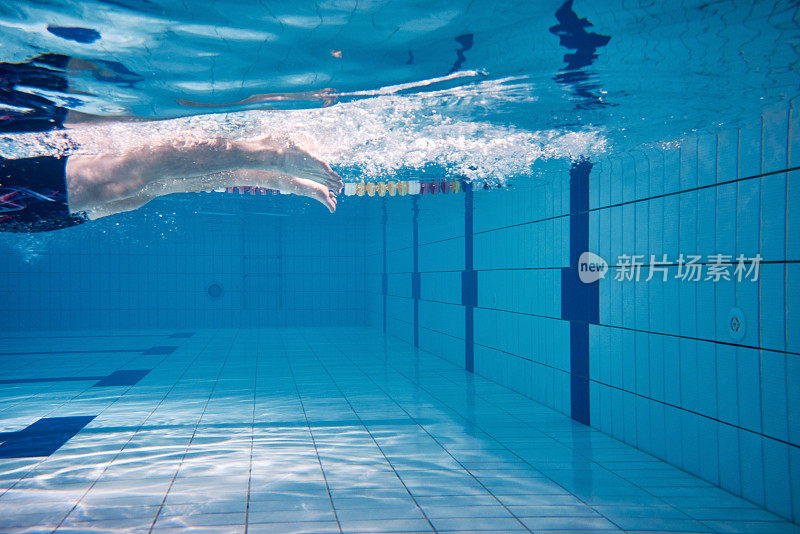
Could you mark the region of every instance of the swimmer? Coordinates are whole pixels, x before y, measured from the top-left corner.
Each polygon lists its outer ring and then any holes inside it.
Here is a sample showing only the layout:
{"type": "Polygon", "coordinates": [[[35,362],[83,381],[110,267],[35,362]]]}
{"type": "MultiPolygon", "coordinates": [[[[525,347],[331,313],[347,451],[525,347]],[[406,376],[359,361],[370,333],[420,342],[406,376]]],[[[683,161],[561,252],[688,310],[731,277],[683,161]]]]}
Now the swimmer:
{"type": "Polygon", "coordinates": [[[309,197],[322,203],[333,213],[336,209],[336,194],[342,189],[342,182],[326,163],[314,157],[294,140],[265,137],[252,140],[229,140],[217,138],[197,142],[167,141],[160,146],[150,146],[133,149],[124,154],[90,155],[72,155],[65,162],[65,181],[70,210],[84,213],[92,219],[138,208],[156,197],[168,194],[205,191],[232,186],[250,186],[267,188],[309,197]]]}
{"type": "MultiPolygon", "coordinates": [[[[294,140],[287,136],[240,140],[215,137],[204,140],[166,139],[156,146],[132,147],[123,153],[89,155],[77,154],[62,157],[48,156],[19,159],[0,159],[0,231],[29,232],[56,230],[113,214],[137,209],[156,197],[168,194],[207,191],[222,187],[241,186],[262,187],[305,196],[321,203],[333,214],[337,206],[336,195],[343,187],[341,179],[326,163],[310,154],[307,140],[294,140]]],[[[6,104],[23,103],[35,111],[23,117],[0,116],[0,132],[39,131],[62,128],[69,123],[68,112],[38,97],[16,91],[15,85],[44,80],[58,90],[65,90],[65,84],[57,74],[68,60],[62,56],[47,55],[25,64],[0,64],[0,96],[6,104]]]]}

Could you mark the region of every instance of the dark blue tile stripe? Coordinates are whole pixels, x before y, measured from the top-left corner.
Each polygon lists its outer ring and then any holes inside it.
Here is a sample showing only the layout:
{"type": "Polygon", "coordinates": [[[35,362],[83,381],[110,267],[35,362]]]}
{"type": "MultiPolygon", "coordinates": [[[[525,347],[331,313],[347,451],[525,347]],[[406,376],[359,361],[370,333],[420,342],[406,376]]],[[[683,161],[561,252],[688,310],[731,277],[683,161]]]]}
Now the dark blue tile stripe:
{"type": "Polygon", "coordinates": [[[50,355],[73,354],[93,354],[116,353],[131,353],[140,352],[144,355],[166,355],[171,354],[180,347],[176,346],[154,346],[147,349],[106,349],[84,350],[67,350],[45,351],[15,352],[1,352],[0,356],[14,356],[37,355],[50,355]]]}
{"type": "Polygon", "coordinates": [[[571,321],[570,326],[570,353],[571,417],[580,422],[589,425],[591,420],[590,415],[589,352],[589,323],[571,321]]]}
{"type": "Polygon", "coordinates": [[[141,352],[144,355],[168,355],[172,353],[179,348],[176,346],[155,346],[141,352]]]}
{"type": "Polygon", "coordinates": [[[115,371],[106,376],[84,376],[62,377],[21,378],[9,379],[4,379],[0,380],[0,385],[5,385],[35,383],[60,382],[77,381],[98,381],[93,387],[116,386],[129,386],[134,385],[146,375],[150,372],[150,368],[145,370],[121,370],[115,371]]]}
{"type": "Polygon", "coordinates": [[[461,273],[461,286],[462,292],[461,298],[463,306],[473,307],[477,306],[477,271],[473,270],[466,270],[461,273]]]}
{"type": "Polygon", "coordinates": [[[411,288],[412,298],[416,300],[420,300],[420,295],[421,287],[420,289],[421,279],[421,274],[418,272],[412,272],[411,275],[411,288]]]}
{"type": "Polygon", "coordinates": [[[101,349],[96,350],[68,350],[46,351],[16,352],[6,352],[0,353],[0,356],[14,356],[37,355],[50,355],[73,354],[92,354],[115,353],[124,353],[143,352],[143,349],[117,349],[113,350],[101,349]]]}
{"type": "Polygon", "coordinates": [[[193,336],[195,332],[177,332],[179,333],[174,333],[169,336],[171,338],[189,338],[193,336]]]}
{"type": "Polygon", "coordinates": [[[599,313],[599,283],[585,284],[580,281],[578,274],[578,261],[581,254],[589,249],[589,180],[592,164],[586,159],[573,163],[570,173],[570,243],[570,266],[561,270],[561,297],[562,319],[570,321],[571,417],[585,424],[590,424],[589,382],[589,323],[598,323],[599,313]]]}
{"type": "Polygon", "coordinates": [[[114,372],[98,381],[93,387],[124,386],[131,386],[136,384],[145,376],[150,372],[150,369],[144,369],[142,370],[119,370],[114,372]]]}
{"type": "Polygon", "coordinates": [[[589,179],[592,165],[588,160],[584,159],[573,164],[570,170],[570,267],[577,267],[579,256],[588,249],[589,239],[589,220],[590,196],[589,179]]]}
{"type": "Polygon", "coordinates": [[[68,381],[95,381],[104,379],[106,377],[100,376],[80,376],[78,377],[54,377],[32,378],[26,378],[6,379],[0,380],[0,385],[22,384],[31,383],[63,382],[68,381]]]}
{"type": "Polygon", "coordinates": [[[20,458],[48,456],[57,450],[97,416],[79,416],[75,417],[64,417],[42,418],[21,431],[6,433],[2,435],[3,442],[0,446],[0,458],[20,458]]]}
{"type": "MultiPolygon", "coordinates": [[[[79,339],[102,338],[119,338],[142,337],[191,337],[175,334],[100,334],[96,335],[48,335],[26,336],[8,336],[0,337],[0,339],[7,340],[30,339],[79,339]]],[[[192,335],[195,333],[189,333],[192,335]]]]}
{"type": "Polygon", "coordinates": [[[419,307],[420,285],[419,260],[419,243],[418,220],[419,211],[418,200],[415,196],[412,201],[413,202],[412,233],[413,269],[411,283],[411,290],[413,302],[413,324],[414,346],[419,348],[419,307]]]}
{"type": "Polygon", "coordinates": [[[465,251],[464,268],[462,275],[462,303],[465,307],[465,369],[469,372],[474,372],[474,308],[477,304],[477,273],[474,269],[474,224],[473,220],[474,212],[472,184],[465,181],[462,185],[465,196],[465,223],[464,232],[465,238],[464,247],[465,251]]]}
{"type": "Polygon", "coordinates": [[[471,373],[474,373],[474,307],[468,305],[465,309],[465,370],[471,373]]]}
{"type": "Polygon", "coordinates": [[[387,221],[388,217],[386,199],[384,197],[382,205],[382,279],[381,283],[382,299],[382,320],[383,332],[387,333],[387,303],[388,287],[387,264],[387,221]]]}
{"type": "Polygon", "coordinates": [[[462,184],[462,190],[464,191],[465,205],[465,271],[472,271],[474,268],[474,259],[473,255],[474,245],[474,225],[473,221],[474,211],[473,188],[471,183],[464,181],[462,184]]]}

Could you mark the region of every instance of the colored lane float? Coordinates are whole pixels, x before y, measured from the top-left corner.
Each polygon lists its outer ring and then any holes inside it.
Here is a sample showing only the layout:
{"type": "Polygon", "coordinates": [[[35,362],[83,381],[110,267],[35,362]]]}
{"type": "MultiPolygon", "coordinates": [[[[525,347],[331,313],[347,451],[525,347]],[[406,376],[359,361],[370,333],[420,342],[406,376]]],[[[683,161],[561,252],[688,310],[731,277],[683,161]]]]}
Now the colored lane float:
{"type": "MultiPolygon", "coordinates": [[[[436,181],[400,181],[378,182],[345,182],[343,192],[345,196],[373,197],[418,195],[458,193],[463,192],[462,180],[438,180],[436,181]]],[[[279,190],[250,186],[237,186],[233,187],[219,188],[213,191],[218,192],[237,193],[241,195],[274,195],[281,194],[279,190]]],[[[472,182],[473,190],[484,190],[502,188],[507,186],[485,182],[472,182]]]]}
{"type": "Polygon", "coordinates": [[[457,193],[462,191],[462,185],[460,181],[441,180],[432,182],[410,181],[366,182],[346,182],[344,192],[345,196],[377,196],[382,197],[387,195],[392,196],[400,196],[424,194],[445,193],[453,192],[457,193]]]}
{"type": "Polygon", "coordinates": [[[213,190],[216,192],[237,193],[243,195],[265,195],[270,194],[275,195],[280,194],[280,191],[261,187],[249,186],[234,186],[236,187],[218,188],[213,190]]]}

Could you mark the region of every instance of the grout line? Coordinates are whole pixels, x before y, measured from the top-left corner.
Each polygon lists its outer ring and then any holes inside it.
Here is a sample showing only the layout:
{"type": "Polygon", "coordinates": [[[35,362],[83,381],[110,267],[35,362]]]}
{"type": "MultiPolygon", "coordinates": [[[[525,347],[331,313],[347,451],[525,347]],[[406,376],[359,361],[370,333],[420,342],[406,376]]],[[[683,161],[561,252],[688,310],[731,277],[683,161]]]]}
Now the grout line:
{"type": "MultiPolygon", "coordinates": [[[[373,377],[368,374],[355,363],[356,368],[365,376],[388,398],[405,413],[408,418],[412,421],[427,435],[454,461],[458,464],[460,468],[468,474],[476,482],[509,513],[509,515],[522,525],[528,532],[532,532],[517,515],[512,512],[489,488],[460,461],[422,424],[412,415],[393,397],[376,382],[373,377]]],[[[342,352],[342,353],[353,365],[354,361],[342,352]]],[[[415,387],[419,387],[419,384],[414,383],[415,387]]],[[[419,509],[425,514],[421,508],[419,509]]]]}
{"type": "MultiPolygon", "coordinates": [[[[480,272],[509,272],[532,271],[557,271],[574,268],[568,265],[557,265],[559,266],[531,267],[480,268],[472,270],[480,272]]],[[[716,263],[717,262],[699,261],[692,265],[725,265],[734,266],[738,264],[734,259],[736,254],[723,254],[723,256],[731,256],[732,260],[716,263]]],[[[800,259],[796,260],[762,260],[758,263],[761,265],[773,265],[796,264],[800,263],[800,259]]],[[[448,273],[453,274],[462,272],[462,269],[441,269],[443,270],[419,271],[422,274],[431,274],[448,273]]],[[[664,264],[659,263],[657,266],[663,266],[668,268],[681,266],[678,262],[668,262],[664,264]]],[[[631,266],[624,264],[609,264],[608,269],[613,269],[627,268],[631,266]]],[[[411,271],[396,271],[387,273],[390,275],[406,275],[411,274],[411,271]]],[[[643,270],[649,268],[649,263],[644,263],[639,267],[643,270]]],[[[639,254],[636,256],[646,256],[646,254],[639,254]]],[[[732,282],[734,280],[726,280],[732,282]]]]}
{"type": "Polygon", "coordinates": [[[288,367],[303,414],[306,425],[315,453],[317,460],[323,479],[333,514],[338,527],[339,533],[342,534],[343,532],[340,520],[333,499],[331,491],[323,465],[320,458],[318,448],[305,406],[296,378],[288,353],[285,349],[285,345],[281,337],[281,344],[288,367]]]}
{"type": "MultiPolygon", "coordinates": [[[[114,456],[106,465],[103,470],[76,502],[75,504],[59,522],[53,530],[54,533],[78,506],[80,503],[97,483],[123,451],[128,444],[134,439],[141,428],[145,425],[147,421],[157,409],[161,405],[177,383],[177,379],[174,385],[167,391],[159,402],[137,428],[114,456]]],[[[186,372],[193,362],[199,358],[206,345],[189,364],[182,375],[186,372]]],[[[154,370],[172,354],[165,355],[153,369],[154,370]]],[[[115,402],[116,402],[134,386],[130,386],[115,402]]]]}
{"type": "MultiPolygon", "coordinates": [[[[457,417],[463,419],[483,432],[492,440],[500,445],[506,451],[521,461],[531,469],[538,473],[576,499],[583,505],[587,507],[617,527],[616,523],[596,509],[593,505],[587,503],[542,471],[534,466],[527,460],[515,452],[479,424],[471,420],[433,394],[426,388],[406,375],[395,367],[391,366],[394,371],[438,402],[448,410],[456,414],[457,417]]],[[[468,374],[463,369],[433,353],[427,352],[448,365],[453,367],[461,374],[468,374]]],[[[501,387],[534,403],[544,406],[536,401],[529,399],[505,386],[495,383],[501,387]]],[[[439,374],[439,376],[461,388],[461,384],[450,379],[449,377],[439,374]]],[[[498,407],[498,408],[512,417],[519,420],[515,415],[498,407]]],[[[528,427],[536,428],[524,421],[522,422],[528,427]]],[[[587,428],[592,428],[580,423],[574,423],[587,428]]],[[[543,435],[553,439],[545,433],[538,431],[543,435]]],[[[624,444],[625,446],[635,449],[632,445],[624,444]]],[[[418,356],[419,349],[413,349],[418,356]]],[[[558,414],[568,419],[570,418],[563,414],[558,414]]],[[[489,404],[492,404],[489,400],[483,400],[489,404]]],[[[481,395],[474,395],[480,399],[481,395]]],[[[526,525],[525,528],[532,532],[526,525]]],[[[547,408],[556,411],[551,408],[547,408]]]]}
{"type": "MultiPolygon", "coordinates": [[[[276,356],[285,358],[294,383],[294,388],[301,403],[298,384],[291,366],[292,361],[301,361],[301,373],[296,377],[311,391],[306,398],[315,401],[333,400],[339,397],[327,394],[332,390],[325,387],[329,382],[318,379],[323,375],[321,367],[346,401],[366,432],[370,433],[367,425],[375,425],[368,419],[363,421],[352,402],[362,410],[387,407],[384,403],[376,399],[372,389],[359,389],[363,383],[362,376],[367,378],[389,400],[405,412],[411,422],[424,432],[455,460],[455,456],[441,443],[450,438],[463,438],[468,430],[460,421],[466,421],[471,428],[486,432],[486,437],[480,436],[480,446],[462,447],[456,450],[477,451],[485,449],[485,445],[491,440],[499,444],[500,448],[490,446],[489,449],[504,450],[520,459],[519,470],[527,470],[523,463],[530,467],[532,473],[556,483],[570,466],[568,458],[565,465],[561,465],[562,458],[559,454],[555,463],[546,456],[547,450],[543,447],[552,447],[554,452],[562,449],[566,453],[573,452],[576,461],[588,460],[589,476],[597,470],[600,474],[609,473],[619,477],[620,485],[635,487],[650,496],[664,504],[665,508],[674,509],[691,516],[693,507],[713,508],[714,504],[670,504],[674,501],[669,496],[659,497],[658,488],[687,488],[679,477],[686,476],[699,483],[675,497],[685,500],[691,494],[703,498],[706,494],[699,490],[701,478],[605,433],[601,430],[571,423],[566,415],[558,414],[556,410],[488,379],[478,377],[480,394],[475,394],[474,377],[468,375],[455,364],[434,353],[410,349],[407,342],[398,342],[393,346],[379,346],[378,339],[387,339],[383,336],[372,337],[378,330],[374,328],[349,334],[330,343],[329,335],[336,335],[337,330],[296,329],[284,334],[278,333],[273,329],[266,331],[272,340],[280,336],[280,349],[274,351],[276,356]],[[413,408],[427,410],[435,409],[436,417],[419,420],[412,416],[402,403],[413,408]],[[485,429],[476,424],[475,407],[469,405],[470,399],[480,402],[478,419],[485,429]],[[628,452],[644,455],[641,459],[625,454],[616,458],[612,455],[616,449],[623,453],[628,452]],[[592,437],[603,438],[592,453],[591,443],[585,442],[592,437]],[[416,363],[411,360],[416,353],[417,357],[416,365],[421,365],[415,380],[412,366],[416,363]],[[309,348],[320,367],[316,367],[310,359],[304,359],[309,348]],[[454,429],[442,430],[437,426],[444,422],[455,425],[454,429]],[[325,359],[320,354],[327,355],[328,351],[341,357],[325,359]],[[347,387],[352,389],[353,402],[344,392],[347,387]],[[306,341],[303,336],[315,336],[314,341],[306,341]],[[400,395],[399,399],[389,393],[395,391],[400,395]],[[525,403],[518,406],[511,403],[517,401],[525,403]],[[512,429],[513,433],[501,432],[512,429]],[[468,396],[466,405],[463,396],[468,396]],[[433,436],[438,431],[440,438],[433,436]],[[287,351],[286,342],[291,345],[287,351]],[[423,355],[434,357],[419,358],[423,355]],[[513,451],[519,449],[520,455],[513,451]],[[639,462],[651,462],[640,465],[639,462]],[[538,406],[540,410],[531,409],[538,406]],[[691,491],[696,489],[700,494],[691,491]],[[664,474],[668,475],[662,480],[664,474]]],[[[245,351],[233,341],[225,340],[232,344],[220,368],[202,415],[195,425],[196,433],[207,413],[223,413],[213,411],[214,401],[230,395],[232,389],[226,386],[226,379],[243,379],[254,360],[242,355],[245,351]]],[[[204,354],[208,354],[208,342],[203,348],[199,343],[191,346],[192,351],[199,351],[187,365],[185,360],[180,362],[184,368],[178,379],[170,378],[175,381],[169,391],[180,386],[179,382],[188,373],[201,371],[204,381],[209,382],[215,366],[220,364],[214,353],[212,358],[201,359],[204,354]]],[[[474,478],[497,475],[492,473],[473,475],[472,471],[480,471],[496,468],[478,466],[468,470],[460,461],[456,460],[467,473],[474,478]]],[[[254,432],[256,426],[254,414],[250,422],[251,438],[250,470],[252,474],[254,432]]],[[[753,520],[758,526],[780,528],[771,518],[753,520]]],[[[247,380],[253,387],[253,414],[257,413],[257,381],[247,380]]],[[[255,359],[256,369],[260,368],[261,337],[257,338],[256,346],[257,354],[255,359]]],[[[237,395],[236,400],[246,400],[249,392],[243,387],[233,385],[243,396],[237,395]]],[[[414,435],[414,425],[395,433],[400,436],[414,435]]],[[[729,504],[732,507],[740,506],[755,510],[751,503],[741,497],[741,504],[729,504]]],[[[742,527],[751,523],[729,517],[726,521],[742,527]]],[[[701,484],[709,493],[720,490],[719,485],[701,484]]],[[[588,507],[608,511],[608,506],[598,501],[588,507]]],[[[168,391],[149,415],[148,420],[169,396],[168,391]]],[[[108,469],[125,448],[125,445],[108,464],[103,472],[108,469]]],[[[692,517],[702,525],[712,526],[717,524],[692,517]]],[[[583,495],[584,490],[579,486],[574,486],[576,493],[583,495]]],[[[236,425],[247,429],[246,418],[236,425]]],[[[281,366],[279,379],[283,380],[286,374],[281,366]]],[[[247,414],[248,405],[235,414],[247,414]]],[[[146,418],[137,429],[137,433],[146,426],[146,418]]],[[[304,424],[310,432],[311,425],[307,417],[304,424]]],[[[492,459],[481,456],[475,460],[481,462],[492,459]]],[[[183,465],[179,465],[172,482],[177,477],[183,465]]],[[[626,501],[618,502],[617,506],[631,505],[626,501]]],[[[234,339],[246,337],[243,332],[237,334],[234,339]]],[[[317,461],[322,469],[321,457],[317,453],[317,461]]],[[[517,505],[526,503],[514,503],[507,505],[512,509],[517,505]]],[[[377,446],[380,435],[376,438],[371,435],[377,446]]],[[[486,488],[487,493],[497,498],[494,493],[486,488]]],[[[244,348],[251,351],[252,342],[244,348]]],[[[581,469],[573,466],[578,474],[582,473],[581,469]]],[[[565,482],[565,490],[570,487],[570,482],[565,482]]],[[[346,420],[347,426],[352,427],[352,422],[346,420]]],[[[576,496],[571,490],[565,494],[576,496]]],[[[154,513],[151,506],[146,513],[154,513]]],[[[501,497],[505,494],[501,491],[496,491],[501,497]]],[[[102,483],[102,473],[97,479],[102,483]]],[[[765,507],[756,504],[761,511],[765,507]]],[[[331,493],[328,500],[333,504],[331,493]]],[[[238,451],[243,452],[242,447],[237,447],[238,451]]],[[[421,413],[417,417],[427,417],[421,413]]],[[[134,439],[135,435],[130,437],[129,442],[134,439]]],[[[284,395],[283,389],[278,395],[284,395]]],[[[222,343],[217,348],[223,349],[222,343]]],[[[229,526],[220,528],[235,528],[229,526]]],[[[518,465],[514,459],[514,466],[518,465]]]]}
{"type": "MultiPolygon", "coordinates": [[[[91,385],[76,393],[73,397],[66,400],[43,415],[40,419],[46,417],[55,412],[88,391],[95,386],[91,385]]],[[[13,484],[0,493],[0,499],[17,485],[17,483],[23,480],[41,464],[50,458],[49,456],[43,458],[27,471],[13,484]]],[[[47,392],[57,386],[54,384],[49,387],[37,392],[19,402],[21,403],[47,392]]],[[[119,397],[110,403],[97,414],[98,416],[108,409],[131,389],[134,386],[130,386],[124,392],[120,393],[119,397]]],[[[100,360],[92,362],[78,371],[81,371],[89,367],[96,365],[100,360]]],[[[125,361],[122,365],[126,365],[135,358],[125,361]]],[[[161,360],[166,359],[166,356],[161,360]]],[[[16,406],[18,403],[12,406],[16,406]]]]}
{"type": "MultiPolygon", "coordinates": [[[[643,198],[620,202],[588,209],[588,213],[597,212],[604,210],[641,202],[645,202],[653,200],[716,187],[725,185],[736,184],[741,182],[795,171],[800,170],[800,166],[788,167],[785,169],[763,173],[756,175],[744,177],[738,177],[738,156],[737,159],[737,178],[715,183],[651,196],[643,198]]],[[[557,215],[493,228],[475,231],[474,235],[489,233],[522,226],[536,224],[569,217],[569,213],[557,215]]],[[[397,252],[412,249],[413,245],[393,249],[387,249],[387,253],[397,252]]],[[[427,244],[433,244],[455,239],[462,238],[464,236],[455,236],[450,238],[424,243],[427,244]]],[[[740,145],[741,140],[737,141],[740,145]]]]}
{"type": "Polygon", "coordinates": [[[311,351],[343,398],[357,419],[377,448],[392,471],[406,491],[411,499],[430,526],[435,534],[437,530],[408,487],[387,455],[354,407],[347,396],[336,381],[325,364],[321,360],[312,346],[311,351]]]}
{"type": "MultiPolygon", "coordinates": [[[[672,464],[652,454],[642,450],[594,427],[575,422],[574,424],[585,428],[591,432],[596,432],[607,437],[624,446],[647,456],[658,462],[673,468],[687,476],[700,481],[704,482],[715,489],[722,491],[757,507],[761,510],[764,510],[771,514],[763,505],[749,501],[743,497],[704,480],[697,475],[684,470],[682,467],[672,464]]],[[[604,470],[618,476],[627,482],[647,493],[662,502],[667,506],[687,515],[682,508],[672,504],[662,498],[652,493],[646,488],[629,480],[605,466],[603,462],[591,461],[604,470]]],[[[530,401],[543,407],[549,411],[556,412],[561,416],[569,420],[568,416],[540,402],[530,399],[519,393],[503,385],[486,378],[483,378],[489,382],[516,395],[522,396],[530,401]]],[[[417,386],[460,417],[465,418],[459,412],[436,397],[426,389],[421,386],[417,386]]],[[[519,458],[525,463],[530,465],[525,459],[515,453],[500,441],[484,430],[488,436],[495,440],[507,450],[519,458]]],[[[432,352],[422,351],[432,355],[446,365],[456,367],[453,363],[432,352]]],[[[542,432],[543,435],[567,448],[574,450],[569,444],[565,444],[555,437],[542,432]]],[[[516,419],[521,419],[512,413],[495,404],[489,400],[485,400],[488,404],[493,405],[516,419]]],[[[455,381],[448,376],[438,373],[441,377],[457,386],[461,387],[460,383],[455,381]]],[[[690,515],[691,520],[705,525],[705,520],[695,518],[690,515]]],[[[413,383],[415,382],[395,368],[393,369],[413,383]]],[[[753,522],[767,524],[773,523],[770,521],[759,521],[751,521],[753,522]]],[[[527,426],[535,428],[532,424],[522,420],[527,426]]],[[[463,369],[457,369],[458,373],[463,373],[463,369]]],[[[786,520],[777,516],[775,516],[782,521],[786,520]]]]}
{"type": "Polygon", "coordinates": [[[256,350],[255,367],[253,371],[254,378],[253,383],[253,405],[251,427],[250,454],[248,473],[247,493],[245,510],[244,533],[248,534],[249,524],[250,499],[252,478],[253,458],[255,435],[256,405],[257,405],[258,379],[260,352],[260,342],[261,336],[257,335],[256,340],[256,350]]]}
{"type": "MultiPolygon", "coordinates": [[[[669,333],[644,330],[617,325],[598,323],[588,323],[592,326],[601,327],[646,334],[700,342],[756,350],[796,356],[800,356],[800,352],[761,347],[730,342],[669,333]]],[[[490,308],[484,308],[477,305],[476,310],[483,310],[545,319],[557,321],[570,322],[559,317],[500,309],[490,308]]],[[[532,361],[524,356],[499,349],[494,347],[486,346],[525,360],[532,361]]],[[[436,330],[430,327],[424,327],[427,329],[461,339],[446,332],[436,330]]],[[[424,300],[424,302],[432,302],[440,304],[457,305],[453,303],[424,300]]],[[[585,321],[573,321],[571,322],[585,323],[585,321]]]]}
{"type": "MultiPolygon", "coordinates": [[[[709,419],[722,424],[760,436],[764,438],[783,443],[795,448],[800,448],[800,444],[794,444],[788,441],[740,426],[685,408],[651,397],[607,383],[588,377],[591,382],[601,385],[645,399],[686,412],[709,419]]],[[[534,360],[494,347],[475,342],[475,345],[485,348],[544,367],[570,375],[569,371],[546,363],[534,360]]],[[[453,337],[449,334],[426,327],[426,329],[441,334],[453,337]]],[[[453,338],[463,342],[463,338],[453,338]]],[[[641,333],[649,333],[647,332],[635,331],[641,333]]]]}
{"type": "Polygon", "coordinates": [[[753,434],[757,436],[784,444],[794,448],[800,448],[800,444],[794,444],[785,440],[775,437],[731,423],[719,419],[715,417],[703,414],[699,412],[664,401],[635,392],[594,379],[589,380],[596,384],[641,398],[700,417],[743,431],[753,434]]]}
{"type": "MultiPolygon", "coordinates": [[[[788,295],[789,283],[789,271],[788,266],[784,266],[783,273],[784,305],[784,346],[787,350],[790,346],[789,335],[790,312],[788,295]]],[[[789,215],[790,197],[789,192],[790,184],[787,173],[786,177],[784,199],[785,204],[784,225],[784,255],[788,258],[789,250],[789,215]]],[[[792,425],[789,414],[791,405],[789,395],[790,388],[789,384],[788,363],[784,358],[783,364],[785,395],[783,399],[787,407],[785,423],[787,429],[791,429],[792,425]]],[[[787,167],[791,164],[792,156],[792,130],[793,108],[790,107],[787,114],[787,167]]],[[[789,502],[794,503],[797,499],[797,488],[790,483],[789,502]]],[[[799,519],[797,509],[793,505],[791,519],[797,523],[799,519]]],[[[790,455],[789,465],[790,473],[792,463],[790,455]]]]}
{"type": "Polygon", "coordinates": [[[206,412],[218,384],[223,371],[231,355],[238,333],[237,329],[237,334],[232,340],[218,373],[202,411],[196,423],[192,434],[181,457],[177,468],[173,476],[149,528],[148,532],[152,532],[154,527],[160,516],[170,492],[181,469],[183,463],[195,437],[199,426],[206,412]]]}

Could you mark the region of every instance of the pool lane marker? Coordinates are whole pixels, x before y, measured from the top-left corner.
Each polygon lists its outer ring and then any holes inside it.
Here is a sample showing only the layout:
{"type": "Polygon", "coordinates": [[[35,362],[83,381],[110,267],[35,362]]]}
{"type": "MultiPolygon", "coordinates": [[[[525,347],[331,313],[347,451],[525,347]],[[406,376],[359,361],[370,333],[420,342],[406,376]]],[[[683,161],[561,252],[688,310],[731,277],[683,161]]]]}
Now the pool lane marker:
{"type": "MultiPolygon", "coordinates": [[[[471,191],[488,190],[508,187],[505,183],[482,180],[471,181],[440,179],[423,181],[417,180],[378,182],[369,181],[355,182],[345,182],[341,193],[345,196],[372,197],[429,195],[434,194],[458,194],[466,191],[463,187],[465,183],[471,183],[471,191]]],[[[284,194],[277,190],[247,186],[235,186],[226,188],[219,188],[211,191],[217,193],[232,193],[242,195],[275,195],[284,194]]],[[[226,215],[230,214],[216,213],[226,215]]]]}
{"type": "Polygon", "coordinates": [[[192,337],[196,332],[179,332],[171,334],[103,334],[81,335],[49,335],[27,336],[12,336],[0,337],[1,340],[11,340],[34,339],[38,340],[45,339],[77,339],[106,338],[150,337],[186,338],[192,337]]]}
{"type": "Polygon", "coordinates": [[[36,383],[58,382],[79,381],[98,381],[91,387],[130,386],[135,385],[151,371],[151,369],[140,369],[136,370],[118,370],[104,376],[83,376],[61,377],[21,378],[0,380],[0,385],[6,385],[36,383]]]}
{"type": "Polygon", "coordinates": [[[14,356],[37,355],[51,355],[74,354],[92,354],[115,353],[134,353],[138,352],[144,355],[169,355],[179,348],[178,346],[155,346],[145,349],[106,349],[84,350],[68,350],[46,351],[16,352],[1,352],[0,356],[14,356]]]}
{"type": "Polygon", "coordinates": [[[151,371],[150,369],[141,369],[137,370],[117,370],[99,380],[93,387],[131,386],[135,385],[151,371]]]}

